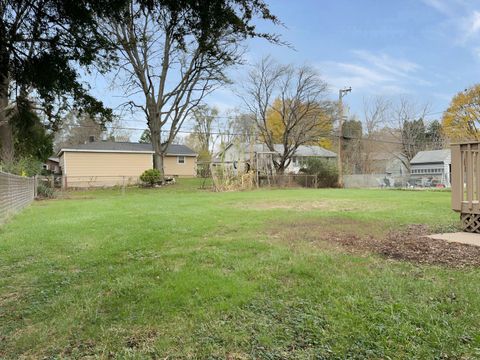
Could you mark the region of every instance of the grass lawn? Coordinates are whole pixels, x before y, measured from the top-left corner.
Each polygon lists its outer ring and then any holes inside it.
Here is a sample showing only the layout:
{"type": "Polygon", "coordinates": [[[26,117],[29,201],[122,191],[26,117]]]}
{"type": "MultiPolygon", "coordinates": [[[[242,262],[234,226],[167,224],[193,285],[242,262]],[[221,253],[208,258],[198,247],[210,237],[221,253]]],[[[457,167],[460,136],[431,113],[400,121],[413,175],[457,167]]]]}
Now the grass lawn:
{"type": "Polygon", "coordinates": [[[117,189],[72,193],[69,199],[36,202],[0,228],[0,358],[109,358],[134,359],[152,358],[247,359],[253,358],[272,359],[389,359],[461,359],[480,358],[480,268],[458,269],[385,259],[378,255],[350,251],[315,240],[314,235],[348,231],[361,234],[378,234],[416,224],[428,224],[434,229],[451,229],[459,218],[450,209],[450,193],[421,191],[313,189],[261,190],[248,192],[216,193],[197,190],[198,181],[186,181],[165,189],[128,189],[124,195],[117,189]],[[302,231],[292,233],[292,224],[302,224],[302,231]]]}

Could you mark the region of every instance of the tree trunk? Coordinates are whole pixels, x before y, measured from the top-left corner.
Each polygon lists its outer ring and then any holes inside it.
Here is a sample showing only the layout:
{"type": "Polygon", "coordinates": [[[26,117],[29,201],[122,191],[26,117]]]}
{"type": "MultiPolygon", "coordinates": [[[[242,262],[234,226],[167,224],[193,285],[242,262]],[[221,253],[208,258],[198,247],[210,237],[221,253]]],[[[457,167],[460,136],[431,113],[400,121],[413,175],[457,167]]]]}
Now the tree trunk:
{"type": "Polygon", "coordinates": [[[6,31],[3,21],[0,19],[0,95],[0,159],[4,162],[11,162],[14,158],[14,150],[13,131],[6,112],[6,109],[9,103],[8,91],[9,89],[9,54],[4,40],[6,31]]]}
{"type": "Polygon", "coordinates": [[[151,126],[150,125],[151,140],[154,152],[153,157],[153,168],[159,170],[161,175],[161,180],[163,183],[164,177],[164,151],[161,141],[161,133],[159,127],[155,128],[155,125],[151,126]]]}
{"type": "MultiPolygon", "coordinates": [[[[3,162],[8,163],[13,161],[14,157],[14,147],[13,132],[12,127],[8,119],[8,114],[6,113],[6,109],[8,105],[8,78],[3,78],[0,84],[0,158],[3,162]]],[[[0,77],[5,77],[1,73],[0,77]]]]}
{"type": "MultiPolygon", "coordinates": [[[[5,163],[9,163],[13,162],[14,158],[14,149],[13,134],[11,126],[8,122],[1,126],[0,127],[0,160],[5,163]]],[[[0,116],[0,123],[3,119],[0,116]]]]}

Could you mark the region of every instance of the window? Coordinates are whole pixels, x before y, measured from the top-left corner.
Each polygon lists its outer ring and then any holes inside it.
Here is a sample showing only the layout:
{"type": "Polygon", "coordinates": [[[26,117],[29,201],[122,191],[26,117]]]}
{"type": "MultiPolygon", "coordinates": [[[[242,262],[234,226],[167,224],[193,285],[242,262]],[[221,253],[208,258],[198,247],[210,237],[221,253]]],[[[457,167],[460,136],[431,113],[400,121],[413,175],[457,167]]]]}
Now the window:
{"type": "Polygon", "coordinates": [[[177,156],[177,163],[180,164],[184,164],[185,162],[185,157],[183,156],[177,156]]]}

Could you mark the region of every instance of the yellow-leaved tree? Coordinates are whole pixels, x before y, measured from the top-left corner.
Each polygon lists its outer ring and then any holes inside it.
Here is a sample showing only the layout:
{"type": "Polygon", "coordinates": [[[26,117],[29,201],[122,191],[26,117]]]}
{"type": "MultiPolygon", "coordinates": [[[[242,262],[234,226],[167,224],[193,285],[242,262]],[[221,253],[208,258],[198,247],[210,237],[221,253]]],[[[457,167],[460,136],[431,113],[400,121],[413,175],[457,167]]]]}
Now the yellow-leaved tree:
{"type": "Polygon", "coordinates": [[[455,95],[452,100],[449,107],[443,116],[442,123],[442,130],[444,135],[451,141],[476,140],[480,139],[480,84],[477,84],[455,95]]]}
{"type": "MultiPolygon", "coordinates": [[[[305,122],[315,123],[314,128],[304,127],[304,130],[310,132],[310,134],[305,134],[306,139],[310,137],[312,139],[304,144],[308,145],[318,145],[327,149],[332,149],[333,146],[331,138],[327,137],[333,132],[333,116],[331,111],[327,111],[325,107],[312,107],[311,105],[308,111],[305,104],[305,111],[309,112],[305,118],[305,122]]],[[[266,118],[267,131],[271,134],[272,139],[274,143],[279,144],[283,143],[285,134],[285,120],[287,109],[279,110],[283,107],[288,107],[288,101],[284,102],[280,99],[276,99],[268,110],[266,118]]]]}

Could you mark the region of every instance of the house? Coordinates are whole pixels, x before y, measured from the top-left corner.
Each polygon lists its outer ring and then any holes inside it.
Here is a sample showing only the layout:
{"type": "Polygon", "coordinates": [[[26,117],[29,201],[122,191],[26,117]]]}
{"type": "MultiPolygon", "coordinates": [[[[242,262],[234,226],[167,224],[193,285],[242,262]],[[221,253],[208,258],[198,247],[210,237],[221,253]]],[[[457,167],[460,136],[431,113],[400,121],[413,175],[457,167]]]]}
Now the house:
{"type": "MultiPolygon", "coordinates": [[[[217,157],[222,162],[233,165],[236,169],[242,170],[243,168],[242,164],[246,163],[250,163],[250,153],[255,158],[261,159],[261,158],[266,156],[279,157],[282,152],[283,154],[284,149],[282,144],[274,144],[274,151],[270,151],[268,147],[264,144],[230,143],[225,148],[217,157]]],[[[298,173],[301,168],[309,158],[320,158],[324,159],[335,160],[337,155],[333,152],[319,146],[313,145],[301,145],[296,150],[291,159],[290,163],[286,169],[286,173],[298,173]]]]}
{"type": "MultiPolygon", "coordinates": [[[[71,187],[111,186],[138,182],[138,178],[145,170],[153,168],[153,156],[154,152],[151,144],[126,142],[99,141],[101,142],[90,142],[72,147],[61,149],[58,154],[60,166],[63,176],[63,187],[71,187]]],[[[185,145],[172,145],[167,148],[167,153],[164,159],[165,176],[192,177],[196,176],[196,168],[197,154],[185,145]]]]}
{"type": "Polygon", "coordinates": [[[368,155],[368,159],[364,155],[365,161],[369,161],[369,165],[371,173],[378,174],[388,174],[394,177],[399,177],[408,176],[409,172],[404,163],[408,164],[406,157],[399,153],[381,152],[376,152],[368,155]]]}
{"type": "Polygon", "coordinates": [[[423,186],[434,186],[439,185],[449,187],[451,186],[450,180],[451,168],[451,149],[442,149],[444,150],[420,151],[414,156],[410,162],[410,169],[411,179],[414,183],[414,185],[423,186]]]}
{"type": "Polygon", "coordinates": [[[60,163],[60,161],[58,157],[49,157],[45,163],[43,165],[43,169],[47,171],[52,174],[60,174],[61,172],[59,161],[60,163]]]}

